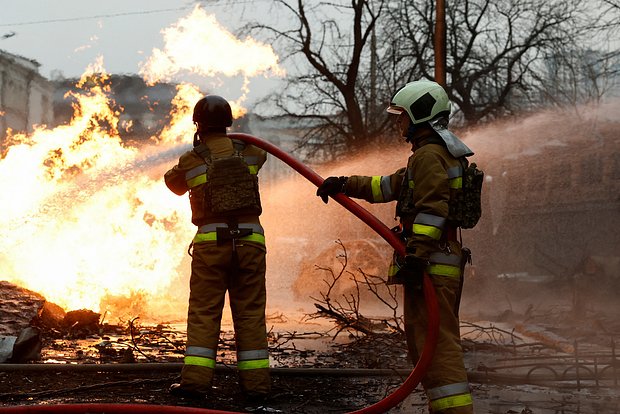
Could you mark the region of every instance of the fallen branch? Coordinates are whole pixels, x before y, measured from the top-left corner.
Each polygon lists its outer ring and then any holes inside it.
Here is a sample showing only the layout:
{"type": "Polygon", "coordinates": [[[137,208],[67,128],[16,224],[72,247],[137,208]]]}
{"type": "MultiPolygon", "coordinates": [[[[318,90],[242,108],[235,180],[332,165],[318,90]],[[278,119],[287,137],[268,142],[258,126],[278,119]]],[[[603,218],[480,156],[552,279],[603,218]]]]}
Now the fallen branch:
{"type": "Polygon", "coordinates": [[[314,303],[315,306],[318,310],[315,317],[325,317],[331,319],[333,319],[339,328],[338,333],[333,337],[335,338],[342,330],[350,328],[365,334],[370,335],[374,333],[373,328],[369,326],[370,320],[359,315],[355,318],[348,316],[344,312],[339,312],[331,308],[328,308],[318,303],[314,303]]]}

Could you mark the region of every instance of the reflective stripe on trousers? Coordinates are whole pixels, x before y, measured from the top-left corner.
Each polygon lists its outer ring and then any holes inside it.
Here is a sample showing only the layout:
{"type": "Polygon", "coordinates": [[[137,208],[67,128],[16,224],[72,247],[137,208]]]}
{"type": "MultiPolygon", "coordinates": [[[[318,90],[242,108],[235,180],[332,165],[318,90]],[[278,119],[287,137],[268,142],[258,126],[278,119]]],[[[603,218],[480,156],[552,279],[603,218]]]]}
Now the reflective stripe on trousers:
{"type": "Polygon", "coordinates": [[[454,254],[447,254],[440,252],[432,253],[429,259],[429,264],[426,271],[431,275],[438,275],[456,278],[461,277],[461,256],[454,254]]]}
{"type": "Polygon", "coordinates": [[[202,347],[194,346],[187,346],[184,359],[184,364],[189,365],[201,366],[204,367],[214,369],[216,364],[215,360],[216,356],[216,352],[214,349],[202,347]]]}
{"type": "Polygon", "coordinates": [[[237,351],[237,368],[241,371],[251,370],[256,369],[269,368],[269,354],[267,349],[260,350],[237,351]]]}
{"type": "Polygon", "coordinates": [[[445,410],[451,408],[462,407],[474,404],[472,398],[469,388],[469,384],[466,382],[461,382],[438,387],[427,390],[427,395],[430,401],[430,405],[433,412],[445,410]]]}

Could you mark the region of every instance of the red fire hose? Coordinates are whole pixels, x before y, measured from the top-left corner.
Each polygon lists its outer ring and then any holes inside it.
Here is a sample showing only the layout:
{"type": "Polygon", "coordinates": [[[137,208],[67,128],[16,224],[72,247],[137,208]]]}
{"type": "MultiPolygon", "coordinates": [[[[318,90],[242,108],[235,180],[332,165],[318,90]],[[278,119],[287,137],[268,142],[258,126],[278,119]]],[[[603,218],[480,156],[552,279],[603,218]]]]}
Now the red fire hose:
{"type": "MultiPolygon", "coordinates": [[[[371,406],[355,411],[349,414],[376,414],[383,413],[400,403],[414,390],[424,376],[430,365],[437,342],[439,322],[439,316],[438,305],[433,285],[429,277],[425,275],[423,284],[428,316],[428,323],[426,339],[423,350],[418,361],[409,376],[399,388],[387,397],[371,406]]],[[[229,138],[238,139],[262,149],[277,157],[318,187],[324,182],[323,178],[301,162],[276,146],[255,136],[242,133],[230,133],[229,138]]],[[[332,198],[364,222],[383,238],[401,255],[405,256],[405,247],[401,240],[383,223],[361,206],[343,194],[337,194],[332,198]]]]}
{"type": "MultiPolygon", "coordinates": [[[[377,414],[384,413],[404,400],[418,385],[428,369],[432,359],[437,342],[439,321],[438,305],[433,285],[429,277],[425,275],[423,284],[428,316],[428,324],[425,344],[419,359],[411,373],[402,385],[390,395],[375,404],[348,414],[377,414]]],[[[90,413],[161,413],[214,414],[241,414],[232,412],[198,408],[171,406],[159,406],[140,404],[102,404],[65,404],[45,406],[0,407],[0,413],[73,413],[77,414],[90,413]]],[[[316,186],[320,186],[324,182],[323,178],[301,162],[276,146],[255,136],[242,133],[230,133],[229,138],[238,139],[262,149],[277,157],[295,170],[316,186]]],[[[332,198],[368,225],[383,238],[401,255],[405,255],[405,247],[400,239],[389,228],[364,208],[343,194],[337,194],[332,198]]]]}
{"type": "Polygon", "coordinates": [[[142,404],[123,404],[101,403],[91,403],[87,404],[60,404],[45,406],[44,405],[32,406],[0,407],[0,412],[6,413],[31,414],[39,414],[43,413],[58,414],[125,414],[129,413],[134,414],[243,414],[226,411],[189,407],[152,405],[142,404]]]}

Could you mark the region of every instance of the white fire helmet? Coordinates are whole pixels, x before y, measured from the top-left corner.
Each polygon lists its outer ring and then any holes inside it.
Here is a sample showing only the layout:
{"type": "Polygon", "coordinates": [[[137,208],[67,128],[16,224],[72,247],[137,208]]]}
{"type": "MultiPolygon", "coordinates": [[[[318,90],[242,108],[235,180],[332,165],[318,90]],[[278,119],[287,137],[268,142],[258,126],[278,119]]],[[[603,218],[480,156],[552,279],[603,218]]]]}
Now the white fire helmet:
{"type": "Polygon", "coordinates": [[[408,114],[413,124],[417,124],[435,119],[439,114],[445,114],[446,119],[450,113],[451,107],[450,101],[443,87],[434,81],[426,80],[419,80],[408,83],[397,91],[393,96],[387,109],[387,113],[400,114],[405,110],[408,114]]]}
{"type": "Polygon", "coordinates": [[[434,81],[426,80],[419,80],[408,83],[397,91],[393,96],[387,111],[390,113],[399,114],[406,112],[414,125],[426,122],[435,130],[445,143],[449,152],[456,158],[474,155],[473,151],[448,129],[448,119],[451,109],[451,103],[443,87],[434,81]]]}

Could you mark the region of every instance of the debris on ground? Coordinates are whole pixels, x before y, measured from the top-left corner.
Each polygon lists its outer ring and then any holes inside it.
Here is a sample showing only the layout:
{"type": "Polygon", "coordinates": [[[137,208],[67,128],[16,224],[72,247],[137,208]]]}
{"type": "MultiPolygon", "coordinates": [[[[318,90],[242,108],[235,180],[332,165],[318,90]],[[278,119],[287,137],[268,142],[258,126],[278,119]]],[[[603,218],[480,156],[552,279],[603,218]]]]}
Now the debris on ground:
{"type": "MultiPolygon", "coordinates": [[[[14,291],[10,303],[36,308],[31,328],[40,332],[40,358],[24,367],[44,367],[38,371],[2,369],[8,364],[0,364],[0,406],[72,403],[129,403],[190,406],[224,410],[248,411],[242,401],[235,369],[235,344],[233,331],[223,332],[219,344],[218,369],[212,394],[208,400],[200,402],[176,399],[168,393],[169,385],[178,381],[183,357],[185,336],[184,326],[169,324],[145,324],[135,317],[122,325],[102,323],[101,315],[91,311],[61,312],[56,309],[47,326],[41,317],[46,302],[26,291],[24,299],[18,299],[14,291]],[[55,367],[97,365],[105,364],[106,369],[99,372],[85,372],[77,370],[55,370],[55,367]],[[109,371],[114,364],[133,365],[140,368],[134,371],[109,371]]],[[[572,332],[561,319],[562,308],[540,309],[526,311],[499,309],[496,317],[468,315],[462,325],[463,344],[477,412],[497,414],[517,413],[554,414],[559,410],[566,414],[589,412],[604,414],[618,413],[620,409],[617,368],[618,362],[613,335],[597,330],[597,326],[573,322],[572,332]]],[[[405,336],[396,330],[374,324],[374,331],[364,335],[354,332],[338,337],[309,325],[307,331],[288,331],[277,326],[289,326],[291,321],[282,313],[268,316],[271,326],[269,341],[272,367],[302,369],[294,375],[273,371],[273,392],[268,402],[268,407],[287,413],[346,413],[373,404],[397,389],[403,382],[412,366],[407,354],[405,336]],[[346,369],[392,370],[392,375],[345,376],[313,373],[325,368],[340,372],[346,369]]],[[[426,399],[419,387],[413,394],[389,412],[419,414],[426,413],[426,399]]],[[[607,323],[611,330],[616,329],[611,316],[592,311],[586,316],[591,320],[607,323]]],[[[4,305],[0,311],[0,320],[7,320],[6,309],[4,305]]],[[[6,331],[16,332],[14,323],[6,331]]]]}

